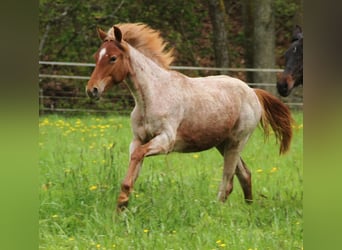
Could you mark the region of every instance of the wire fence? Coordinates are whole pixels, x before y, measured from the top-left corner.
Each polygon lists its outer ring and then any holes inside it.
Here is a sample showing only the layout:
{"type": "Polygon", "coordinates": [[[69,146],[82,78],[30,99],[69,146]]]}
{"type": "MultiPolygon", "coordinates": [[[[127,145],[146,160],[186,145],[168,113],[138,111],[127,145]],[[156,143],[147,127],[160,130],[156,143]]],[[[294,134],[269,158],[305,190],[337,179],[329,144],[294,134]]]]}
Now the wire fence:
{"type": "MultiPolygon", "coordinates": [[[[84,90],[85,85],[84,81],[90,79],[90,73],[86,75],[76,75],[72,69],[72,74],[61,74],[59,70],[51,70],[54,67],[67,67],[69,73],[70,66],[79,69],[86,68],[92,69],[96,65],[91,63],[65,62],[39,61],[40,66],[50,67],[50,70],[43,69],[43,73],[39,73],[40,88],[39,93],[39,114],[60,112],[65,113],[116,113],[125,115],[130,113],[134,105],[134,101],[127,88],[123,85],[115,86],[113,91],[108,92],[102,97],[100,102],[95,102],[87,98],[84,90]],[[70,83],[63,87],[64,81],[72,82],[70,87],[70,83]],[[79,80],[76,84],[74,80],[79,80]]],[[[192,66],[171,66],[170,68],[174,70],[191,71],[242,72],[274,72],[272,73],[282,72],[282,69],[241,68],[198,67],[192,66]]],[[[302,109],[303,105],[303,100],[302,91],[297,91],[300,93],[294,94],[288,98],[280,98],[292,109],[302,109]]],[[[246,83],[252,87],[264,87],[276,89],[276,83],[246,83]]]]}

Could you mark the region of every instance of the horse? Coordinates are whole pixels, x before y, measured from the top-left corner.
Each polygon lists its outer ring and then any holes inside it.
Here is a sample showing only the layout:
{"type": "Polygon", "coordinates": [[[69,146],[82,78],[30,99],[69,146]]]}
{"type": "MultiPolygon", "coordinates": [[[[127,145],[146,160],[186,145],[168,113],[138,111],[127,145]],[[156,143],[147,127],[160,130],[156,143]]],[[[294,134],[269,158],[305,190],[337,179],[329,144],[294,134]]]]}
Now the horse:
{"type": "Polygon", "coordinates": [[[301,26],[296,25],[293,33],[292,42],[290,46],[285,53],[284,58],[285,56],[285,68],[282,74],[278,76],[277,84],[277,88],[278,92],[281,96],[286,97],[291,93],[292,89],[300,85],[303,85],[303,34],[301,26]]]}
{"type": "Polygon", "coordinates": [[[102,44],[94,55],[96,64],[86,87],[86,93],[90,98],[99,99],[103,93],[116,84],[123,82],[127,85],[135,101],[135,106],[131,113],[131,124],[133,135],[129,148],[129,162],[126,176],[122,182],[117,202],[117,210],[121,211],[127,208],[130,194],[137,179],[145,157],[174,152],[200,152],[215,147],[223,157],[224,167],[217,197],[219,201],[225,202],[233,189],[233,176],[237,176],[243,190],[246,203],[252,202],[251,172],[240,155],[248,139],[259,123],[267,136],[271,127],[280,146],[279,153],[283,154],[289,150],[292,134],[292,117],[289,108],[278,99],[264,90],[250,88],[244,81],[225,75],[201,77],[190,77],[168,68],[174,59],[173,50],[166,50],[167,43],[163,40],[159,32],[142,23],[121,23],[111,27],[107,33],[98,27],[97,32],[102,44]]]}

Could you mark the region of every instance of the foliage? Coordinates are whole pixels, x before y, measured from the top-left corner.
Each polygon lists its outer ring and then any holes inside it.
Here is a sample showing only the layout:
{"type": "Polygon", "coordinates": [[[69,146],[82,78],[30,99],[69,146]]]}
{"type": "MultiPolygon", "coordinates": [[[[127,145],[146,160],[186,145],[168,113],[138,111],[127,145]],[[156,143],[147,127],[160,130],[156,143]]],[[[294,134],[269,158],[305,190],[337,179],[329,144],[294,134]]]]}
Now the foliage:
{"type": "Polygon", "coordinates": [[[112,116],[100,117],[94,116],[66,117],[54,115],[41,117],[39,121],[39,155],[40,189],[39,232],[41,249],[277,249],[302,249],[303,243],[303,143],[303,113],[295,113],[294,117],[297,123],[294,127],[294,138],[290,152],[284,156],[278,156],[278,149],[273,138],[264,144],[264,138],[261,130],[256,130],[243,153],[244,159],[252,171],[253,183],[254,203],[250,205],[244,203],[241,188],[235,179],[235,188],[228,201],[223,204],[216,201],[216,195],[222,172],[222,157],[214,150],[191,154],[171,154],[167,156],[156,156],[145,159],[141,174],[136,184],[128,210],[121,214],[116,214],[115,209],[119,186],[127,170],[128,148],[131,135],[128,117],[112,116]]]}
{"type": "MultiPolygon", "coordinates": [[[[212,42],[213,33],[206,0],[191,0],[187,1],[179,0],[170,1],[158,0],[115,0],[110,1],[106,0],[73,1],[59,0],[39,0],[39,59],[46,61],[87,62],[94,62],[93,56],[100,44],[96,31],[96,25],[106,30],[117,22],[143,22],[148,24],[153,28],[160,30],[164,39],[169,42],[169,46],[175,49],[176,58],[175,65],[202,66],[215,66],[212,42]]],[[[84,93],[85,81],[44,78],[39,83],[44,95],[50,96],[40,104],[47,108],[53,107],[76,108],[81,109],[108,106],[101,103],[96,105],[85,101],[62,101],[61,97],[72,95],[75,99],[79,98],[78,93],[84,93]]],[[[246,54],[245,41],[249,34],[244,33],[243,22],[243,4],[245,0],[236,0],[232,1],[225,1],[226,9],[228,16],[228,38],[230,63],[232,67],[244,67],[246,62],[246,54]]],[[[277,52],[277,64],[282,67],[282,55],[289,42],[288,38],[292,32],[292,19],[298,8],[297,0],[284,1],[278,0],[274,4],[276,20],[277,52]]],[[[72,67],[50,66],[41,65],[39,70],[41,74],[75,75],[90,76],[92,67],[72,67]]],[[[203,76],[214,72],[195,71],[185,73],[191,76],[203,76]]],[[[244,72],[231,72],[231,75],[246,80],[244,72]]]]}
{"type": "Polygon", "coordinates": [[[175,0],[177,1],[135,1],[131,0],[115,1],[93,0],[85,2],[80,1],[72,2],[63,0],[55,1],[40,1],[40,41],[42,41],[45,33],[48,32],[41,53],[41,59],[46,60],[89,62],[93,61],[92,56],[99,44],[95,27],[99,26],[105,29],[110,28],[113,24],[121,22],[143,22],[147,23],[154,28],[162,30],[164,38],[170,41],[172,47],[178,47],[177,44],[183,44],[177,49],[183,50],[193,49],[192,46],[198,38],[198,30],[201,30],[202,21],[206,12],[200,11],[194,15],[194,11],[203,9],[202,5],[195,0],[187,1],[175,0]]]}

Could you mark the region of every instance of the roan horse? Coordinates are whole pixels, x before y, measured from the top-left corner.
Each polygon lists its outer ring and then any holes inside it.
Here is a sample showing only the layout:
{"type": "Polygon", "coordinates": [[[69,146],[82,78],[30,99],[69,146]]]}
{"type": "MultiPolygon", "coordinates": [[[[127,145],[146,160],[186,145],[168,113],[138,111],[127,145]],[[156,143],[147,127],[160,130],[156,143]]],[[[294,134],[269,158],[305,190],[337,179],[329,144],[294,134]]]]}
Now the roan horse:
{"type": "Polygon", "coordinates": [[[296,25],[293,34],[292,41],[291,45],[285,53],[285,68],[282,74],[278,75],[277,87],[278,93],[282,96],[286,97],[291,93],[292,89],[299,85],[303,85],[303,35],[302,30],[300,26],[296,25]]]}
{"type": "Polygon", "coordinates": [[[126,83],[135,101],[135,106],[131,114],[131,124],[133,132],[133,138],[130,145],[130,158],[128,172],[121,185],[121,190],[118,200],[117,209],[121,212],[128,204],[129,197],[139,173],[144,157],[160,154],[167,154],[171,152],[194,152],[201,151],[216,147],[224,158],[223,176],[218,195],[219,201],[225,201],[233,188],[233,178],[235,173],[241,185],[247,202],[252,202],[251,174],[240,155],[249,137],[260,122],[265,134],[269,133],[270,124],[280,145],[280,153],[285,153],[289,148],[292,136],[291,117],[289,109],[279,100],[265,91],[251,88],[245,83],[235,78],[227,76],[215,76],[192,78],[186,76],[178,72],[170,70],[169,66],[173,59],[172,51],[165,52],[166,44],[160,36],[159,32],[141,23],[127,23],[113,26],[107,33],[98,28],[97,32],[102,41],[102,45],[95,54],[96,66],[87,85],[86,91],[89,97],[96,99],[113,85],[127,79],[126,83]]]}

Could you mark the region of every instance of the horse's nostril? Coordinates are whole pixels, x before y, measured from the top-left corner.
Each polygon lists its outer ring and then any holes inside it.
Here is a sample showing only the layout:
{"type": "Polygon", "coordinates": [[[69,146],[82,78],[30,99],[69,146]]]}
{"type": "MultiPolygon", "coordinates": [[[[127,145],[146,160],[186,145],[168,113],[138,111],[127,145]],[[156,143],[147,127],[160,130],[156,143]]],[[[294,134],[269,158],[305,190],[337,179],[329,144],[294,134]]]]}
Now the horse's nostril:
{"type": "Polygon", "coordinates": [[[99,92],[97,88],[92,88],[94,89],[87,89],[86,92],[88,96],[88,97],[93,98],[98,98],[99,92]]]}

